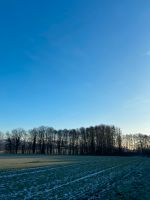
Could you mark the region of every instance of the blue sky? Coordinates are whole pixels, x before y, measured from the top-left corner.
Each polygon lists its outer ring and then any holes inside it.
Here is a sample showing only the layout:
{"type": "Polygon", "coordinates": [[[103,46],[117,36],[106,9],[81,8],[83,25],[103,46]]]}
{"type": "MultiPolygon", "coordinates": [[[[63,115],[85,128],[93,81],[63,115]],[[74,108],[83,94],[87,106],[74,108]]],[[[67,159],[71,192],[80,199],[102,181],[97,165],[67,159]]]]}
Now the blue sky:
{"type": "Polygon", "coordinates": [[[113,124],[120,127],[124,133],[133,133],[137,132],[150,133],[150,39],[150,1],[146,0],[113,0],[58,0],[54,1],[44,0],[21,0],[8,0],[0,2],[0,129],[4,131],[19,127],[30,128],[42,125],[48,125],[56,128],[74,128],[99,124],[104,123],[109,124],[113,124]]]}

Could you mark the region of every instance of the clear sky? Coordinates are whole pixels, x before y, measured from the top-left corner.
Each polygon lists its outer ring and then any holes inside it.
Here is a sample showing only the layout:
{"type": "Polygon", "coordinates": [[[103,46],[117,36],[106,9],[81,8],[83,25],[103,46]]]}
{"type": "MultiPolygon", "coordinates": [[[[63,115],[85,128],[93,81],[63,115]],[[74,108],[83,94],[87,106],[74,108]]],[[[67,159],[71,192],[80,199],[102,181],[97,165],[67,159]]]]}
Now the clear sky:
{"type": "Polygon", "coordinates": [[[113,124],[120,127],[124,133],[135,133],[137,132],[150,133],[150,0],[144,0],[57,0],[53,1],[47,0],[6,0],[0,2],[0,129],[4,131],[14,128],[22,127],[26,129],[42,125],[52,126],[57,129],[60,128],[75,128],[83,126],[97,125],[102,123],[113,124]]]}

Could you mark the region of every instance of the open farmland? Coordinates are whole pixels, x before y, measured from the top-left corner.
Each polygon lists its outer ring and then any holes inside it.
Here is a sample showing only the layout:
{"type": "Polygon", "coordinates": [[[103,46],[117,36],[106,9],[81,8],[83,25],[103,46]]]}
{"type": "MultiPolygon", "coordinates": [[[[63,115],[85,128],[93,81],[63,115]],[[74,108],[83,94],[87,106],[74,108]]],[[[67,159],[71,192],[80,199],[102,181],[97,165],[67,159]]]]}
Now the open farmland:
{"type": "Polygon", "coordinates": [[[25,200],[34,199],[101,199],[150,199],[150,159],[141,157],[119,157],[73,156],[6,156],[0,155],[0,199],[6,200],[9,199],[27,199],[25,200]]]}

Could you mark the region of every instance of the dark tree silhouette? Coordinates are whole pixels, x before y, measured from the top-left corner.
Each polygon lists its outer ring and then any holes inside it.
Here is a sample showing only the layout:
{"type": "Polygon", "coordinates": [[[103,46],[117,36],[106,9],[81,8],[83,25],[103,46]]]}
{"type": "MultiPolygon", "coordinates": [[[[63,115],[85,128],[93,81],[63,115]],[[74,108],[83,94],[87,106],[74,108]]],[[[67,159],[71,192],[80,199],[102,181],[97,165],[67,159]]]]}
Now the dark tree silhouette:
{"type": "Polygon", "coordinates": [[[3,143],[3,149],[5,145],[5,152],[10,153],[42,154],[55,155],[122,155],[128,153],[136,153],[144,155],[148,155],[150,151],[150,136],[148,135],[138,134],[122,135],[121,130],[115,126],[101,125],[96,126],[92,126],[87,128],[82,127],[78,129],[74,129],[66,130],[68,129],[60,130],[56,130],[51,127],[46,127],[42,126],[28,131],[21,129],[15,129],[10,132],[5,134],[5,139],[3,143]]]}

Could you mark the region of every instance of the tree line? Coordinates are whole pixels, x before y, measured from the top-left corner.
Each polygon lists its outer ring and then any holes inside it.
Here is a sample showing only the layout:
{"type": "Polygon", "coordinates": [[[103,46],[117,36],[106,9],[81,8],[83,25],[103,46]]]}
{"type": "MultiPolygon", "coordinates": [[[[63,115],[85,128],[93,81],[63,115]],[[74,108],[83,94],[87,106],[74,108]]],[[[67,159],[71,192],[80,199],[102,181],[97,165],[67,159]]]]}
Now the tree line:
{"type": "Polygon", "coordinates": [[[122,147],[125,153],[126,152],[132,153],[136,154],[134,153],[145,155],[150,155],[150,135],[143,134],[139,133],[140,134],[127,134],[122,136],[122,147]]]}
{"type": "Polygon", "coordinates": [[[7,153],[13,153],[18,154],[16,153],[27,154],[37,154],[60,155],[121,155],[127,153],[149,153],[150,145],[150,136],[146,135],[139,134],[133,135],[122,135],[121,130],[115,126],[101,125],[93,126],[86,128],[83,127],[78,129],[71,129],[55,130],[54,128],[42,126],[37,128],[32,129],[27,131],[21,128],[12,130],[12,131],[5,134],[0,133],[0,151],[4,150],[3,151],[7,153]]]}

